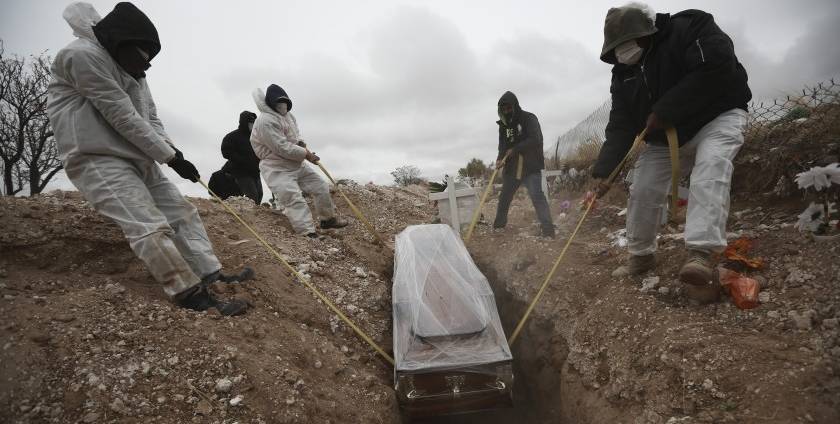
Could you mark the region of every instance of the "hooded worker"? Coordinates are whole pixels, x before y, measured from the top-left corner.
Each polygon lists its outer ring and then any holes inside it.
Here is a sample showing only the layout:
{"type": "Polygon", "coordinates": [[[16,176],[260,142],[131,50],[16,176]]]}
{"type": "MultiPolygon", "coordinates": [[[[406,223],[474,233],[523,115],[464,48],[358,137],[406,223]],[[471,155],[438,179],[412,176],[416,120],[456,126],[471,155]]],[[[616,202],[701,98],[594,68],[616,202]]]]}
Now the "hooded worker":
{"type": "Polygon", "coordinates": [[[231,176],[242,194],[252,199],[256,204],[260,204],[263,195],[262,190],[262,183],[260,179],[259,160],[255,154],[250,142],[251,131],[257,116],[253,112],[244,111],[240,114],[238,128],[226,135],[223,139],[221,147],[222,154],[228,161],[223,168],[222,171],[231,176]]]}
{"type": "Polygon", "coordinates": [[[498,102],[499,128],[498,153],[496,167],[504,166],[503,175],[503,187],[499,199],[494,228],[501,229],[506,226],[510,204],[518,188],[522,185],[526,187],[541,226],[540,236],[554,238],[555,230],[546,197],[542,190],[541,170],[544,169],[543,137],[538,119],[533,113],[522,110],[514,93],[508,91],[503,94],[498,102]]]}
{"type": "Polygon", "coordinates": [[[57,53],[51,68],[52,78],[48,89],[47,110],[55,135],[60,156],[69,179],[99,213],[110,218],[120,226],[134,251],[171,299],[181,307],[199,310],[215,307],[224,315],[243,314],[247,306],[240,301],[220,302],[208,292],[207,286],[217,280],[244,279],[251,275],[250,269],[240,276],[226,276],[220,273],[221,268],[196,209],[163,174],[158,164],[167,164],[183,178],[195,181],[200,177],[198,171],[174,146],[158,117],[145,76],[151,61],[161,49],[156,29],[148,17],[131,3],[123,2],[116,5],[113,11],[101,19],[96,10],[89,3],[73,3],[64,10],[63,16],[78,38],[57,53]]]}
{"type": "Polygon", "coordinates": [[[261,89],[254,89],[253,97],[260,113],[254,124],[250,139],[254,152],[260,161],[259,166],[262,176],[282,207],[295,232],[313,238],[317,237],[312,215],[303,194],[305,191],[313,196],[315,209],[320,218],[320,229],[339,228],[346,226],[346,222],[337,218],[327,182],[305,162],[316,163],[320,160],[318,156],[308,150],[300,135],[295,116],[291,113],[292,102],[288,95],[279,85],[271,84],[264,93],[261,89]]]}
{"type": "MultiPolygon", "coordinates": [[[[646,129],[648,146],[639,156],[634,169],[628,204],[627,226],[629,261],[613,273],[617,276],[643,273],[655,267],[656,236],[664,213],[671,180],[672,167],[664,129],[674,127],[679,141],[680,169],[691,172],[687,217],[684,236],[688,259],[679,272],[679,279],[687,284],[704,285],[715,278],[710,255],[726,247],[726,224],[729,208],[729,192],[734,158],[744,141],[743,132],[747,122],[747,104],[751,97],[746,71],[736,57],[732,40],[718,27],[710,14],[697,10],[687,10],[674,15],[653,13],[646,5],[633,3],[607,11],[604,30],[605,38],[600,59],[613,66],[611,87],[612,105],[604,143],[592,175],[600,180],[609,176],[629,150],[636,135],[646,129]]],[[[598,194],[603,194],[608,187],[602,181],[598,194]]]]}

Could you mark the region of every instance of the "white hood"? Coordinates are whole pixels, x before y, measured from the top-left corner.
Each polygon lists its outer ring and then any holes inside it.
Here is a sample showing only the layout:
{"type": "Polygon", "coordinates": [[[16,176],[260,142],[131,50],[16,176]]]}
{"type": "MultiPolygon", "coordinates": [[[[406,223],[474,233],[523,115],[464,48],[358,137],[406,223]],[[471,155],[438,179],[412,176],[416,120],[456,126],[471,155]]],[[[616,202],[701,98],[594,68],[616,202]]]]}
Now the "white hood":
{"type": "Polygon", "coordinates": [[[265,113],[269,113],[278,116],[280,116],[278,112],[269,107],[265,101],[265,93],[263,89],[259,88],[255,88],[252,92],[252,96],[255,103],[259,111],[265,113]]]}
{"type": "Polygon", "coordinates": [[[82,2],[74,2],[67,6],[63,12],[62,16],[68,23],[73,30],[73,35],[79,38],[84,38],[94,42],[98,42],[94,34],[92,27],[101,20],[101,17],[94,7],[90,3],[82,2]]]}

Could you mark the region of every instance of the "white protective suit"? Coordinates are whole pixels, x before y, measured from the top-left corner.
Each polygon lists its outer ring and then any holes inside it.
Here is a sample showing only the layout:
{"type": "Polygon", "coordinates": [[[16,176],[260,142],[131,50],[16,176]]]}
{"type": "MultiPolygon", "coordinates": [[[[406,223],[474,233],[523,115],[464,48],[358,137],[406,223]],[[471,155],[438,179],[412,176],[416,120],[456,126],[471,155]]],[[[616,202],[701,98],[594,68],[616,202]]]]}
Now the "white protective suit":
{"type": "MultiPolygon", "coordinates": [[[[717,252],[722,251],[726,246],[726,225],[730,201],[730,185],[734,167],[732,161],[744,142],[743,132],[747,123],[747,113],[740,109],[733,109],[723,113],[707,124],[687,143],[680,148],[680,168],[686,176],[690,171],[690,183],[685,235],[686,248],[717,252]]],[[[633,170],[627,218],[628,249],[630,254],[638,256],[655,253],[657,231],[667,209],[666,203],[671,181],[671,166],[668,146],[647,145],[640,155],[633,170]]]]}
{"type": "Polygon", "coordinates": [[[313,197],[315,208],[322,221],[335,217],[335,207],[331,197],[328,184],[312,167],[305,163],[306,149],[297,145],[301,139],[295,117],[290,111],[284,117],[268,106],[265,102],[265,96],[262,89],[254,89],[253,97],[260,114],[254,124],[251,134],[251,143],[256,155],[260,160],[261,175],[284,209],[284,213],[297,234],[307,234],[315,232],[313,218],[302,192],[310,193],[313,197]]]}
{"type": "Polygon", "coordinates": [[[64,166],[70,180],[98,212],[114,220],[122,229],[135,253],[144,263],[154,278],[163,284],[166,295],[174,296],[199,283],[201,278],[221,269],[196,209],[163,174],[155,162],[164,163],[175,157],[175,151],[159,119],[145,78],[136,80],[123,70],[98,41],[91,28],[101,17],[89,3],[73,3],[65,9],[63,16],[72,28],[77,39],[58,52],[51,68],[53,78],[49,86],[47,109],[64,166]]]}

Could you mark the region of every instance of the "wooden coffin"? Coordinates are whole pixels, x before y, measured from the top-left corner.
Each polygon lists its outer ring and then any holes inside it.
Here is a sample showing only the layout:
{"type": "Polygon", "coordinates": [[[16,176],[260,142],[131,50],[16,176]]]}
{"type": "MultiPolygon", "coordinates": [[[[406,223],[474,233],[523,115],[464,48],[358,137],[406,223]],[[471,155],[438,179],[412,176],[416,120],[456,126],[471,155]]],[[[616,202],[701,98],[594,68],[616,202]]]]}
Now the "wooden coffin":
{"type": "Polygon", "coordinates": [[[469,412],[511,406],[513,381],[512,358],[498,315],[493,294],[486,279],[475,266],[459,237],[447,225],[424,225],[409,227],[397,237],[395,258],[394,295],[394,321],[395,387],[399,404],[405,413],[413,418],[469,412]]]}

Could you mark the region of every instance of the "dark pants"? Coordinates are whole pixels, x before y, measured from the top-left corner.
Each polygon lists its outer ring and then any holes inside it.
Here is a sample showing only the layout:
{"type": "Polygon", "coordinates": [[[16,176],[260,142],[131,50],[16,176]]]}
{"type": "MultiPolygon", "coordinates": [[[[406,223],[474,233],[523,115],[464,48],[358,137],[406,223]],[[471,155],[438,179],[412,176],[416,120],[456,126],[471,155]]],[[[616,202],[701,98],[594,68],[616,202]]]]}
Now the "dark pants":
{"type": "Polygon", "coordinates": [[[530,197],[535,209],[539,221],[543,230],[552,229],[554,228],[546,197],[542,190],[540,173],[531,173],[523,177],[522,180],[517,180],[514,175],[504,175],[503,180],[503,187],[499,199],[497,212],[494,227],[498,228],[505,227],[507,223],[509,208],[515,194],[520,185],[524,185],[528,191],[530,197]]]}
{"type": "Polygon", "coordinates": [[[253,200],[258,206],[261,202],[263,195],[261,180],[259,176],[244,176],[236,175],[234,178],[243,195],[253,200]]]}

